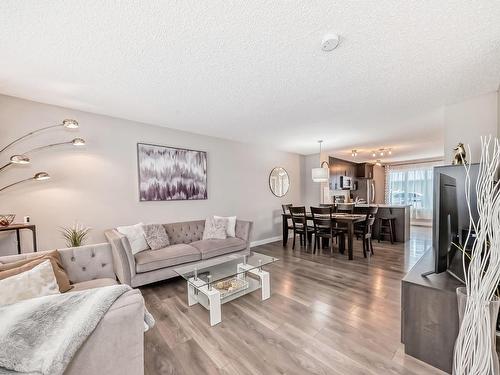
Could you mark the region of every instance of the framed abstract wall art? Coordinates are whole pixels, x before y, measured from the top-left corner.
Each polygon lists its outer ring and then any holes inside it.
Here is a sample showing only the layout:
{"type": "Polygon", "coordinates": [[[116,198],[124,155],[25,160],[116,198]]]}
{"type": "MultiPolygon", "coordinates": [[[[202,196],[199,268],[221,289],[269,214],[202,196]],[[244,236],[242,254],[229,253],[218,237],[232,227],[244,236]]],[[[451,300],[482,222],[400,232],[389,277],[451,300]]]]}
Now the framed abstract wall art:
{"type": "Polygon", "coordinates": [[[140,201],[161,201],[184,200],[200,200],[207,199],[207,152],[156,145],[142,143],[138,143],[137,148],[139,189],[140,201]]]}

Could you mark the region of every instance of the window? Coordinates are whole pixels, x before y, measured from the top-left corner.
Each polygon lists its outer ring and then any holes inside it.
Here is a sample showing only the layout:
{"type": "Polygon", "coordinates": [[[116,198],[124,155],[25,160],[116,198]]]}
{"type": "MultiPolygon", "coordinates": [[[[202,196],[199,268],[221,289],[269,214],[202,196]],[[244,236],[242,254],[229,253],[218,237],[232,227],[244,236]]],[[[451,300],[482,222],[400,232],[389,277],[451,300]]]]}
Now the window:
{"type": "Polygon", "coordinates": [[[386,166],[386,201],[388,204],[401,205],[411,205],[411,219],[424,220],[431,220],[433,207],[433,166],[442,164],[441,163],[426,163],[395,166],[386,166]]]}

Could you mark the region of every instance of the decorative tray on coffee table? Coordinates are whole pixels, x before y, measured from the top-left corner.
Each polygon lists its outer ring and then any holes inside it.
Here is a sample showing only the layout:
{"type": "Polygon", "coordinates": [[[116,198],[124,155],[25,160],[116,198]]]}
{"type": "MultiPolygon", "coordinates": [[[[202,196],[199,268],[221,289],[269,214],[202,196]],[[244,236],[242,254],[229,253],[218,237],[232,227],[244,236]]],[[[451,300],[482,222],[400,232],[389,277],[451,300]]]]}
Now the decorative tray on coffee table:
{"type": "Polygon", "coordinates": [[[221,299],[225,298],[249,287],[249,283],[247,280],[236,277],[230,279],[219,281],[214,283],[213,287],[220,292],[221,299]]]}

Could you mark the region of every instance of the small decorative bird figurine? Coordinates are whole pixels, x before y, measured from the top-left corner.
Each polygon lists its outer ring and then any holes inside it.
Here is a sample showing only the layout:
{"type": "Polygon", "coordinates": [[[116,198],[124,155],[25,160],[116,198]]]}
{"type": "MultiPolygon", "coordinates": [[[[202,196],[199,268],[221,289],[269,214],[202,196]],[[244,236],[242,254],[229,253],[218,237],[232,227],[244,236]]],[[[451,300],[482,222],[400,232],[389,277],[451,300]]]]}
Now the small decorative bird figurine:
{"type": "Polygon", "coordinates": [[[453,165],[462,165],[467,164],[466,157],[466,153],[464,145],[461,142],[453,149],[454,153],[452,164],[453,165]]]}

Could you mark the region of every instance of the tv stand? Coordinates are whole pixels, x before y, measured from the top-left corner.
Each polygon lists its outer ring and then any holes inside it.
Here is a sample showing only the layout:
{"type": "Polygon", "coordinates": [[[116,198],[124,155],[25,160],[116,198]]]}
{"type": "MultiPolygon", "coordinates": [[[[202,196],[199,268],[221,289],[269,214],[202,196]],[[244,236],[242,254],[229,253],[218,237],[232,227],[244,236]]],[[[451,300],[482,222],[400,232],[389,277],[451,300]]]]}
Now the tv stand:
{"type": "Polygon", "coordinates": [[[435,274],[435,271],[428,271],[421,274],[422,277],[427,277],[433,274],[435,274]]]}
{"type": "Polygon", "coordinates": [[[457,305],[456,288],[463,284],[446,272],[436,274],[427,270],[434,268],[434,258],[432,248],[430,248],[408,273],[402,281],[401,316],[401,339],[405,347],[405,353],[412,356],[446,372],[451,373],[452,369],[453,350],[459,327],[458,309],[457,305]]]}

